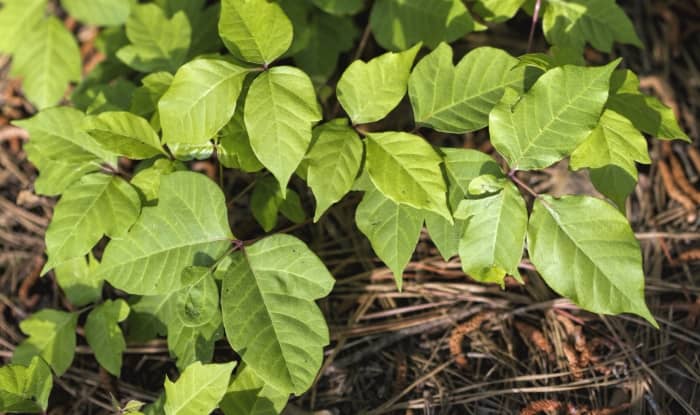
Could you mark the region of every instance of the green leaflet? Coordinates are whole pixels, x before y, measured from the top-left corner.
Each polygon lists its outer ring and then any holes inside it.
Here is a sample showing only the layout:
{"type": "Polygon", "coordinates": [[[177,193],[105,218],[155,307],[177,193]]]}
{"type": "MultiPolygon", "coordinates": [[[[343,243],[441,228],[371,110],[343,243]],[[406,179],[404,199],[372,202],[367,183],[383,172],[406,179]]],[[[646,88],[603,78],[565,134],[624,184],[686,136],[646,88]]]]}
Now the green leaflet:
{"type": "Polygon", "coordinates": [[[288,235],[278,234],[263,239],[231,255],[232,262],[223,278],[222,309],[227,338],[232,346],[241,356],[246,365],[255,372],[262,381],[280,391],[299,395],[308,389],[321,365],[323,357],[323,347],[329,343],[328,330],[323,315],[314,300],[327,296],[333,287],[334,280],[320,260],[300,240],[288,235]]]}
{"type": "Polygon", "coordinates": [[[277,224],[278,214],[281,213],[290,220],[296,223],[300,223],[304,221],[306,217],[299,195],[294,190],[288,189],[284,195],[274,178],[270,176],[264,176],[258,180],[252,193],[250,203],[250,207],[254,217],[261,226],[265,232],[270,232],[277,224]]]}
{"type": "Polygon", "coordinates": [[[146,160],[139,165],[131,181],[132,186],[134,186],[140,195],[144,205],[151,205],[157,201],[160,185],[161,177],[176,171],[186,170],[186,166],[182,163],[178,161],[174,161],[164,158],[159,158],[154,160],[146,160]]]}
{"type": "Polygon", "coordinates": [[[403,279],[403,271],[410,260],[419,238],[423,223],[423,218],[419,210],[407,205],[396,203],[383,195],[381,191],[375,189],[367,192],[358,206],[356,212],[355,220],[359,230],[369,239],[373,249],[378,256],[392,271],[398,289],[401,290],[403,279]]]}
{"type": "Polygon", "coordinates": [[[615,41],[642,47],[642,43],[638,37],[630,20],[614,0],[549,0],[544,11],[543,20],[543,30],[548,41],[553,45],[573,47],[582,51],[586,43],[589,43],[595,48],[604,52],[610,52],[615,41]]]}
{"type": "Polygon", "coordinates": [[[129,112],[121,111],[114,112],[103,112],[99,115],[87,117],[82,125],[83,129],[105,148],[113,153],[133,159],[144,159],[153,157],[160,154],[168,156],[160,144],[160,139],[149,123],[144,119],[129,112]]]}
{"type": "Polygon", "coordinates": [[[106,26],[111,26],[120,25],[126,22],[130,12],[132,0],[61,0],[61,4],[71,16],[83,22],[95,25],[106,26]]]}
{"type": "Polygon", "coordinates": [[[52,367],[57,376],[61,376],[70,366],[74,357],[76,342],[76,328],[78,317],[78,313],[71,313],[50,309],[44,309],[35,313],[20,323],[20,328],[28,337],[15,349],[12,359],[13,364],[29,365],[35,356],[39,356],[52,367]]]}
{"type": "Polygon", "coordinates": [[[120,49],[117,53],[117,57],[130,67],[140,72],[147,72],[166,71],[174,73],[185,60],[187,56],[191,41],[191,27],[187,17],[184,12],[176,13],[170,20],[166,17],[162,9],[154,4],[141,4],[133,7],[132,12],[126,24],[126,33],[130,44],[120,49]]]}
{"type": "Polygon", "coordinates": [[[204,325],[214,319],[214,315],[219,313],[219,291],[210,269],[205,267],[188,267],[183,270],[182,279],[182,284],[185,288],[177,292],[175,297],[177,313],[180,320],[186,327],[198,327],[204,325]]]}
{"type": "Polygon", "coordinates": [[[226,391],[232,371],[237,363],[231,362],[223,364],[204,364],[196,362],[186,368],[174,384],[169,378],[165,380],[165,397],[164,411],[166,415],[199,415],[211,413],[218,405],[226,391]]]}
{"type": "Polygon", "coordinates": [[[46,248],[49,258],[41,274],[48,272],[59,263],[84,255],[89,252],[104,234],[113,238],[123,236],[138,217],[141,206],[138,194],[129,184],[119,177],[98,173],[85,176],[67,189],[55,208],[52,220],[46,232],[46,248]]]}
{"type": "Polygon", "coordinates": [[[512,18],[526,1],[527,0],[476,0],[473,7],[473,10],[486,21],[497,23],[506,21],[512,18]]]}
{"type": "Polygon", "coordinates": [[[18,43],[23,46],[14,51],[11,75],[23,78],[23,89],[26,96],[37,108],[41,109],[56,105],[64,95],[69,82],[81,80],[81,60],[79,50],[75,40],[59,20],[51,16],[35,25],[31,31],[24,33],[27,37],[18,43]]]}
{"type": "Polygon", "coordinates": [[[44,18],[44,11],[48,0],[3,0],[3,7],[0,11],[0,53],[11,54],[25,45],[25,41],[30,35],[35,28],[44,18]]]}
{"type": "Polygon", "coordinates": [[[290,178],[301,162],[309,147],[312,137],[312,126],[322,118],[321,110],[317,102],[313,86],[307,75],[299,69],[287,66],[273,67],[258,76],[253,82],[247,95],[244,112],[245,124],[253,151],[260,161],[277,179],[284,194],[290,178]]]}
{"type": "Polygon", "coordinates": [[[86,86],[85,89],[75,91],[71,97],[71,100],[74,104],[76,108],[83,110],[90,115],[94,115],[109,111],[125,111],[129,109],[132,96],[136,88],[135,84],[127,80],[121,79],[117,79],[113,83],[107,84],[99,84],[92,86],[86,86]]]}
{"type": "Polygon", "coordinates": [[[400,53],[386,53],[366,63],[360,60],[353,62],[344,72],[337,85],[337,94],[338,100],[348,114],[353,124],[362,124],[377,121],[383,118],[397,106],[406,93],[410,70],[416,55],[420,47],[419,43],[410,49],[400,53]]]}
{"type": "Polygon", "coordinates": [[[311,0],[311,2],[325,12],[336,15],[356,14],[364,8],[364,0],[311,0]]]}
{"type": "Polygon", "coordinates": [[[310,150],[306,157],[308,164],[307,181],[313,192],[316,202],[316,209],[313,222],[317,222],[325,211],[350,191],[361,166],[363,151],[363,146],[356,132],[347,125],[347,119],[336,119],[315,128],[314,133],[315,138],[310,150]]]}
{"type": "Polygon", "coordinates": [[[651,163],[648,152],[646,140],[628,119],[611,110],[605,110],[600,119],[598,125],[589,136],[571,155],[570,166],[574,171],[585,167],[592,168],[601,168],[607,165],[615,165],[621,168],[630,176],[636,180],[637,176],[636,162],[647,164],[651,163]]]}
{"type": "Polygon", "coordinates": [[[525,68],[512,69],[519,61],[502,50],[488,47],[473,48],[455,67],[452,63],[453,58],[452,47],[442,42],[436,49],[417,64],[410,77],[408,87],[416,122],[442,132],[462,133],[487,127],[489,111],[498,103],[507,87],[514,88],[520,93],[523,89],[525,68]]]}
{"type": "MultiPolygon", "coordinates": [[[[159,100],[169,88],[172,83],[174,76],[168,72],[155,72],[146,76],[141,80],[142,86],[133,91],[129,110],[135,114],[145,118],[150,118],[157,110],[159,100]]],[[[159,120],[157,123],[157,130],[160,126],[159,120]]]]}
{"type": "Polygon", "coordinates": [[[387,132],[383,133],[370,134],[367,139],[366,167],[372,181],[379,191],[394,202],[437,213],[452,223],[452,217],[448,208],[446,198],[446,186],[440,167],[442,160],[431,146],[425,140],[418,136],[401,132],[387,132]]]}
{"type": "Polygon", "coordinates": [[[249,173],[253,173],[262,170],[264,167],[260,162],[254,152],[250,142],[250,138],[246,129],[244,118],[244,98],[241,96],[235,112],[230,121],[220,130],[218,135],[219,139],[216,149],[218,158],[222,165],[229,168],[237,168],[249,173]]]}
{"type": "Polygon", "coordinates": [[[244,365],[238,369],[234,378],[230,384],[221,402],[220,407],[224,414],[229,415],[275,415],[281,413],[286,405],[289,398],[289,394],[285,393],[266,383],[251,369],[244,365]]]}
{"type": "Polygon", "coordinates": [[[38,356],[31,359],[28,365],[11,364],[0,367],[0,411],[7,413],[40,413],[47,410],[49,397],[53,383],[50,367],[38,356]]]}
{"type": "Polygon", "coordinates": [[[589,174],[592,183],[598,191],[614,202],[620,211],[624,213],[625,209],[625,203],[627,198],[634,190],[636,186],[636,178],[632,176],[620,167],[613,165],[609,165],[596,169],[590,169],[589,174]]]}
{"type": "MultiPolygon", "coordinates": [[[[459,253],[464,271],[476,280],[504,285],[504,279],[507,273],[520,280],[518,268],[523,252],[528,220],[528,215],[524,200],[516,186],[506,179],[497,179],[502,189],[495,194],[479,198],[466,199],[461,202],[458,209],[455,213],[455,218],[467,221],[459,245],[459,253]]],[[[471,181],[472,185],[484,175],[471,181]]]]}
{"type": "Polygon", "coordinates": [[[292,23],[278,4],[264,0],[222,0],[222,6],[219,24],[219,33],[229,51],[238,59],[267,66],[278,58],[288,50],[292,42],[293,36],[293,28],[292,23]]]}
{"type": "Polygon", "coordinates": [[[146,295],[166,294],[181,288],[180,273],[187,265],[208,265],[224,254],[232,237],[228,222],[226,206],[224,196],[216,184],[203,175],[191,172],[175,172],[161,177],[158,206],[144,208],[140,217],[123,238],[112,240],[106,248],[97,274],[115,287],[133,294],[146,295]]]}
{"type": "Polygon", "coordinates": [[[191,39],[191,43],[188,57],[191,58],[202,54],[218,52],[222,48],[222,43],[218,33],[217,25],[212,23],[218,21],[221,5],[217,3],[205,8],[207,0],[156,0],[155,2],[160,5],[169,17],[171,17],[180,11],[185,12],[192,28],[194,28],[191,39]]]}
{"type": "Polygon", "coordinates": [[[568,196],[558,199],[548,196],[542,196],[536,200],[528,228],[528,249],[531,260],[549,286],[583,308],[597,313],[610,314],[629,312],[642,316],[654,326],[658,326],[644,302],[644,278],[640,248],[625,217],[608,203],[600,199],[584,196],[568,196]]]}
{"type": "Polygon", "coordinates": [[[379,45],[386,49],[395,51],[407,49],[420,41],[429,48],[434,48],[441,42],[452,42],[472,31],[474,27],[473,19],[462,2],[458,0],[377,0],[374,4],[370,17],[370,23],[372,31],[379,45]]]}
{"type": "Polygon", "coordinates": [[[212,318],[201,326],[193,327],[185,325],[175,307],[177,306],[177,294],[167,301],[159,319],[166,322],[167,328],[167,341],[170,354],[177,359],[176,364],[180,370],[197,361],[211,361],[213,357],[215,342],[223,337],[222,318],[220,310],[216,308],[212,318]]]}
{"type": "Polygon", "coordinates": [[[95,276],[97,267],[99,263],[91,254],[86,257],[78,257],[64,262],[56,266],[54,271],[57,282],[70,302],[77,307],[81,307],[93,302],[99,301],[102,296],[102,291],[103,281],[95,276]]]}
{"type": "Polygon", "coordinates": [[[129,342],[144,343],[157,337],[167,335],[166,322],[159,317],[171,298],[173,298],[173,294],[168,295],[135,297],[131,297],[129,302],[130,308],[130,312],[126,323],[127,331],[127,338],[129,342]]]}
{"type": "Polygon", "coordinates": [[[567,65],[552,69],[540,77],[528,92],[519,99],[516,92],[509,88],[500,103],[495,106],[489,117],[489,128],[493,145],[506,159],[512,169],[525,170],[545,168],[557,162],[567,156],[583,142],[596,125],[608,96],[608,92],[611,73],[619,63],[619,59],[605,66],[588,68],[567,65]]]}
{"type": "Polygon", "coordinates": [[[673,111],[660,102],[657,98],[642,94],[639,90],[639,81],[636,75],[628,70],[618,70],[613,73],[611,81],[611,87],[610,96],[606,104],[606,108],[610,109],[628,118],[637,129],[660,139],[679,139],[690,142],[689,137],[679,126],[673,111]]]}
{"type": "Polygon", "coordinates": [[[94,353],[98,363],[110,373],[117,377],[120,375],[122,363],[122,353],[126,348],[126,344],[121,330],[118,323],[126,319],[130,310],[126,302],[122,299],[115,300],[107,300],[92,310],[88,315],[85,326],[85,336],[87,341],[94,353]]]}
{"type": "Polygon", "coordinates": [[[214,138],[217,132],[228,123],[235,111],[237,99],[243,88],[243,82],[250,70],[219,59],[198,59],[186,64],[178,70],[170,87],[160,100],[158,105],[163,134],[163,140],[167,143],[203,144],[214,138]]]}

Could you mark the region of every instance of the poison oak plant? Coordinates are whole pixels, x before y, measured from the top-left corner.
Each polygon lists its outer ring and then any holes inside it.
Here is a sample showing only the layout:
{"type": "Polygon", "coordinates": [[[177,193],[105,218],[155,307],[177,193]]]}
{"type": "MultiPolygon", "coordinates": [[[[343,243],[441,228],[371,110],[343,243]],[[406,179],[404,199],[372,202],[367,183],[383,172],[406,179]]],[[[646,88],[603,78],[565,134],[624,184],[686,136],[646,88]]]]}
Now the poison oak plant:
{"type": "MultiPolygon", "coordinates": [[[[12,75],[21,77],[27,98],[39,109],[35,116],[14,123],[31,133],[25,152],[40,172],[34,191],[59,198],[46,237],[47,262],[42,273],[52,272],[77,312],[42,309],[20,323],[26,338],[16,349],[10,365],[0,368],[0,412],[38,412],[47,409],[53,376],[60,377],[72,364],[79,320],[99,365],[119,377],[126,344],[122,328],[137,342],[163,335],[181,373],[175,382],[166,379],[162,398],[142,410],[148,414],[206,414],[219,407],[227,414],[280,414],[290,395],[301,395],[311,386],[323,360],[323,349],[329,342],[328,328],[315,301],[329,295],[335,280],[314,253],[295,236],[271,232],[253,241],[239,241],[229,223],[227,197],[217,183],[188,169],[188,161],[214,158],[222,168],[240,170],[257,177],[248,206],[266,233],[275,229],[279,213],[298,223],[306,220],[299,194],[287,187],[293,174],[304,179],[315,199],[314,222],[352,190],[365,193],[356,210],[356,224],[395,276],[397,289],[424,224],[444,258],[459,255],[465,273],[479,281],[502,284],[507,274],[522,282],[518,269],[524,252],[552,289],[587,310],[602,314],[634,313],[657,325],[644,301],[644,278],[639,246],[622,210],[638,176],[635,163],[650,163],[645,134],[661,139],[687,139],[667,107],[640,92],[637,77],[615,60],[604,66],[587,67],[581,57],[585,44],[609,53],[615,41],[642,46],[628,18],[613,0],[372,0],[221,0],[158,0],[146,3],[127,0],[61,0],[60,5],[46,0],[0,0],[0,51],[12,56],[12,75]],[[542,19],[542,30],[552,49],[517,57],[493,47],[473,48],[455,64],[451,43],[514,16],[521,9],[542,19]],[[536,193],[519,179],[518,172],[542,170],[568,157],[572,170],[588,169],[594,185],[607,199],[576,195],[558,198],[536,193]],[[61,9],[84,24],[103,26],[96,45],[107,58],[81,80],[80,53],[75,39],[56,16],[61,9]],[[437,147],[418,133],[433,130],[452,135],[486,129],[507,166],[474,149],[437,147]],[[366,133],[362,125],[384,119],[408,94],[416,127],[413,132],[394,130],[366,133]],[[215,341],[225,338],[242,361],[211,364],[215,341]],[[347,59],[365,44],[369,33],[386,52],[366,61],[347,59]],[[119,158],[139,161],[132,176],[119,169],[119,158]],[[120,298],[102,299],[105,282],[120,291],[120,298]],[[70,82],[80,81],[65,105],[59,105],[70,82]],[[364,39],[356,25],[368,21],[364,39]],[[95,247],[106,236],[106,248],[95,247]]],[[[129,402],[122,412],[141,413],[141,403],[129,402]]]]}

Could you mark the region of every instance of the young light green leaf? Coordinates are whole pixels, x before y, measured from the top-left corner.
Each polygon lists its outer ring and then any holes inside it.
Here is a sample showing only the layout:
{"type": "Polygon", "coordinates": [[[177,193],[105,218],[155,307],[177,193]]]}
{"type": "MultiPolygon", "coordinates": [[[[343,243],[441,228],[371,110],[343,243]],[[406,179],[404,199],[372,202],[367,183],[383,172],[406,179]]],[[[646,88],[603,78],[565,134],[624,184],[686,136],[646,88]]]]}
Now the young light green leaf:
{"type": "Polygon", "coordinates": [[[220,409],[227,415],[271,415],[281,414],[289,399],[289,394],[279,390],[269,384],[265,383],[253,370],[243,364],[238,370],[234,378],[230,384],[220,404],[220,409]]]}
{"type": "Polygon", "coordinates": [[[199,144],[177,143],[170,143],[168,146],[172,155],[180,161],[205,160],[211,158],[215,149],[214,144],[209,141],[199,144]]]}
{"type": "Polygon", "coordinates": [[[252,63],[268,65],[277,59],[289,49],[293,38],[293,25],[282,9],[277,3],[264,0],[223,0],[219,25],[219,33],[226,46],[236,58],[252,63]]]}
{"type": "Polygon", "coordinates": [[[646,306],[644,298],[644,278],[640,248],[632,230],[625,217],[610,204],[600,199],[584,196],[569,196],[558,199],[548,196],[542,196],[536,200],[528,228],[528,249],[531,260],[549,286],[581,307],[593,312],[607,314],[630,312],[640,315],[656,327],[659,327],[646,306]]]}
{"type": "Polygon", "coordinates": [[[416,122],[442,132],[455,133],[462,133],[483,128],[488,125],[488,114],[501,98],[506,87],[514,88],[519,92],[523,91],[525,68],[512,69],[519,61],[502,50],[488,47],[473,48],[455,67],[452,63],[453,56],[451,47],[442,42],[437,48],[418,63],[410,76],[408,88],[416,122]]]}
{"type": "Polygon", "coordinates": [[[152,205],[157,200],[160,187],[161,177],[176,171],[180,171],[187,170],[187,166],[183,163],[179,161],[175,161],[164,158],[160,158],[153,160],[147,160],[138,166],[134,175],[131,181],[132,186],[136,188],[145,204],[152,205]]]}
{"type": "Polygon", "coordinates": [[[241,96],[232,119],[220,130],[218,135],[219,139],[216,149],[217,153],[217,157],[221,164],[229,168],[237,168],[249,173],[257,172],[265,168],[260,162],[254,152],[250,142],[250,138],[246,129],[244,118],[245,104],[241,96]]]}
{"type": "Polygon", "coordinates": [[[97,173],[85,176],[79,181],[67,189],[55,208],[52,220],[46,232],[46,248],[49,258],[42,273],[46,273],[59,263],[87,254],[104,235],[114,238],[123,236],[139,216],[141,205],[138,192],[120,177],[97,173]]]}
{"type": "Polygon", "coordinates": [[[474,3],[473,10],[486,21],[495,23],[507,21],[513,17],[524,3],[527,0],[478,0],[474,3]]]}
{"type": "Polygon", "coordinates": [[[619,210],[624,214],[625,210],[625,204],[628,197],[634,190],[637,183],[636,179],[620,167],[613,165],[608,165],[601,168],[593,169],[589,170],[590,179],[595,188],[606,197],[615,203],[619,210]]]}
{"type": "Polygon", "coordinates": [[[316,202],[316,209],[314,217],[316,223],[325,211],[350,191],[361,166],[363,151],[363,145],[355,131],[348,126],[346,119],[336,119],[314,129],[315,139],[309,152],[306,157],[308,164],[307,181],[313,192],[316,202]]]}
{"type": "Polygon", "coordinates": [[[679,139],[690,142],[689,136],[679,127],[673,110],[662,103],[655,97],[644,95],[639,90],[639,81],[636,75],[628,70],[619,70],[614,72],[611,81],[611,87],[610,96],[606,104],[606,108],[610,109],[626,117],[633,123],[634,127],[657,138],[666,140],[679,139]]]}
{"type": "Polygon", "coordinates": [[[461,0],[377,0],[374,4],[370,17],[370,25],[376,40],[383,48],[395,51],[404,50],[420,42],[430,48],[434,48],[441,42],[452,42],[474,30],[474,21],[461,0]]]}
{"type": "Polygon", "coordinates": [[[338,100],[347,113],[354,124],[363,124],[380,120],[390,113],[400,102],[406,93],[408,80],[413,62],[420,47],[419,43],[410,49],[400,53],[386,53],[366,63],[360,60],[355,60],[345,71],[337,84],[337,96],[338,100]]]}
{"type": "Polygon", "coordinates": [[[304,243],[292,236],[279,234],[263,239],[232,255],[232,262],[223,279],[222,308],[227,338],[232,346],[241,356],[243,360],[264,382],[285,393],[301,394],[310,387],[322,363],[324,346],[329,342],[328,330],[323,315],[314,300],[327,296],[333,287],[334,280],[323,264],[307,247],[304,243]]]}
{"type": "Polygon", "coordinates": [[[113,153],[133,159],[144,159],[153,157],[160,154],[168,155],[160,144],[160,139],[147,120],[129,112],[121,111],[114,112],[103,112],[99,115],[87,117],[82,125],[83,129],[105,148],[113,153]]]}
{"type": "Polygon", "coordinates": [[[619,59],[605,66],[589,68],[566,65],[552,69],[540,77],[529,91],[519,99],[515,91],[508,89],[501,102],[495,106],[489,117],[489,128],[493,145],[507,160],[511,168],[521,170],[539,169],[547,167],[569,155],[574,149],[580,145],[595,127],[607,99],[611,73],[619,63],[619,59]]]}
{"type": "Polygon", "coordinates": [[[133,294],[144,295],[166,294],[181,288],[180,273],[188,265],[208,265],[224,254],[232,237],[228,221],[225,199],[219,187],[204,175],[191,172],[175,172],[161,177],[158,206],[144,208],[140,217],[123,238],[111,241],[106,248],[97,274],[115,287],[133,294]]]}
{"type": "Polygon", "coordinates": [[[103,280],[96,277],[96,270],[99,263],[91,254],[86,257],[78,257],[67,261],[60,264],[55,267],[54,271],[57,282],[70,302],[77,307],[81,307],[93,302],[99,301],[102,296],[102,292],[103,280]]]}
{"type": "Polygon", "coordinates": [[[43,309],[20,322],[20,328],[28,337],[15,350],[11,362],[23,365],[29,365],[35,356],[39,356],[52,367],[57,376],[61,376],[70,366],[74,358],[76,343],[76,328],[78,317],[78,313],[71,313],[50,309],[43,309]]]}
{"type": "Polygon", "coordinates": [[[461,202],[458,209],[455,213],[455,218],[466,220],[466,225],[459,244],[459,252],[464,272],[476,280],[504,285],[504,279],[507,273],[520,280],[518,266],[522,257],[527,227],[528,217],[525,203],[516,186],[505,179],[501,179],[502,190],[493,195],[477,199],[466,199],[461,202]]]}
{"type": "Polygon", "coordinates": [[[131,7],[133,0],[61,0],[61,4],[71,16],[85,23],[102,26],[114,26],[124,24],[129,16],[131,7]]]}
{"type": "Polygon", "coordinates": [[[299,69],[287,66],[273,67],[259,76],[254,80],[247,95],[244,112],[244,119],[254,153],[265,167],[269,169],[277,179],[284,194],[290,178],[306,154],[312,138],[312,126],[322,118],[321,112],[312,83],[306,74],[299,69]]]}
{"type": "Polygon", "coordinates": [[[223,338],[222,318],[220,310],[217,308],[212,318],[203,325],[195,327],[186,326],[182,321],[174,308],[176,304],[175,300],[169,301],[165,310],[172,315],[166,317],[162,317],[167,323],[167,339],[168,347],[171,356],[177,358],[176,365],[180,370],[197,361],[211,361],[213,357],[215,342],[223,338]]]}
{"type": "Polygon", "coordinates": [[[220,129],[226,125],[234,114],[238,97],[241,92],[244,80],[249,70],[220,59],[198,59],[186,64],[178,70],[170,87],[160,100],[158,105],[164,142],[172,143],[202,144],[212,139],[220,129]]]}
{"type": "Polygon", "coordinates": [[[0,411],[7,413],[39,413],[47,410],[49,397],[53,384],[52,375],[49,367],[39,356],[33,357],[28,365],[11,364],[0,367],[0,411]]]}
{"type": "Polygon", "coordinates": [[[604,52],[610,52],[615,41],[642,47],[642,43],[638,37],[630,20],[622,9],[616,4],[615,0],[549,0],[545,9],[543,19],[543,31],[549,43],[559,46],[566,46],[582,50],[587,42],[595,48],[604,52]]]}
{"type": "Polygon", "coordinates": [[[442,159],[429,144],[421,137],[407,133],[399,132],[387,132],[383,133],[370,134],[367,139],[366,167],[372,181],[379,191],[394,202],[437,213],[452,223],[452,217],[448,208],[446,198],[446,186],[440,167],[442,159]]]}
{"type": "Polygon", "coordinates": [[[278,184],[274,178],[270,176],[264,176],[257,181],[252,193],[250,203],[250,207],[254,217],[261,226],[265,232],[270,232],[277,224],[278,216],[281,211],[288,219],[298,223],[304,221],[305,215],[299,195],[293,190],[287,189],[285,197],[280,189],[278,184]]]}
{"type": "Polygon", "coordinates": [[[190,327],[198,327],[203,325],[212,320],[215,314],[219,312],[219,291],[210,269],[205,267],[188,267],[183,270],[182,281],[183,289],[177,292],[175,301],[176,303],[178,316],[184,325],[190,327]]]}
{"type": "Polygon", "coordinates": [[[401,290],[403,279],[403,271],[410,260],[419,238],[423,223],[423,217],[419,210],[407,205],[396,203],[386,197],[378,190],[374,189],[366,193],[361,202],[357,207],[355,219],[358,228],[369,240],[375,253],[392,271],[398,289],[401,290]]]}
{"type": "Polygon", "coordinates": [[[164,410],[166,415],[199,415],[211,413],[218,405],[225,393],[231,376],[232,371],[237,363],[231,362],[223,364],[203,364],[197,361],[186,368],[174,384],[169,378],[165,382],[165,401],[164,410]]]}
{"type": "Polygon", "coordinates": [[[3,0],[3,7],[0,11],[0,53],[11,54],[24,45],[26,45],[25,41],[40,22],[44,19],[47,0],[3,0]]]}
{"type": "Polygon", "coordinates": [[[132,11],[126,24],[126,34],[131,44],[120,49],[117,53],[117,57],[130,67],[140,72],[147,72],[166,71],[174,73],[187,57],[191,41],[191,27],[187,17],[184,12],[178,12],[170,20],[166,17],[162,9],[154,4],[141,4],[133,7],[132,11]]]}
{"type": "Polygon", "coordinates": [[[120,375],[122,363],[122,354],[126,348],[126,345],[123,334],[118,324],[126,319],[130,310],[126,302],[122,299],[115,300],[107,300],[92,310],[88,315],[85,326],[85,336],[88,343],[95,354],[95,357],[99,364],[110,373],[117,377],[120,375]]]}
{"type": "Polygon", "coordinates": [[[570,166],[574,171],[583,168],[601,168],[607,165],[617,165],[625,171],[636,180],[637,174],[635,162],[647,164],[651,163],[648,152],[646,140],[628,119],[611,110],[605,110],[600,119],[598,125],[589,136],[571,155],[570,166]]]}
{"type": "Polygon", "coordinates": [[[364,8],[364,0],[311,0],[312,3],[324,11],[331,14],[338,15],[356,14],[364,8]]]}
{"type": "Polygon", "coordinates": [[[78,46],[73,36],[57,18],[51,17],[42,21],[26,34],[27,38],[17,43],[23,46],[15,50],[11,72],[12,76],[19,76],[23,78],[23,89],[26,96],[37,108],[42,109],[55,105],[62,99],[70,82],[78,82],[81,78],[81,60],[78,46]]]}

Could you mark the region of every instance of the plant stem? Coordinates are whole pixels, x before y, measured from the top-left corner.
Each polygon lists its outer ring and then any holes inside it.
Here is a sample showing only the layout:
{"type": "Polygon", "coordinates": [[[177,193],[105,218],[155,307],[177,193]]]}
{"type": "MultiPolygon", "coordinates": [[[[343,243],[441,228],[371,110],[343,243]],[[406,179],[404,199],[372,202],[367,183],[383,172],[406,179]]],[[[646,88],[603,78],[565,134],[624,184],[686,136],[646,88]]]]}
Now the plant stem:
{"type": "Polygon", "coordinates": [[[535,28],[538,21],[541,7],[541,0],[536,0],[534,8],[533,16],[529,35],[527,51],[529,53],[531,52],[534,35],[535,28]]]}
{"type": "Polygon", "coordinates": [[[516,176],[517,171],[516,170],[512,170],[508,173],[508,177],[519,187],[537,199],[540,195],[536,192],[530,187],[516,176]]]}

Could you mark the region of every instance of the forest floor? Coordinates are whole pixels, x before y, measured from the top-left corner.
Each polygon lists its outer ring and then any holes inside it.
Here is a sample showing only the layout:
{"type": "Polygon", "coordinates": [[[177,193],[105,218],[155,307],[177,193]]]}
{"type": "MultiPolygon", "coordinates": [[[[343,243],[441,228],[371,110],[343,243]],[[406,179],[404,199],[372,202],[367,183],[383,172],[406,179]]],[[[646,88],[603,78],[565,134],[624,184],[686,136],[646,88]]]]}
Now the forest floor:
{"type": "MultiPolygon", "coordinates": [[[[642,247],[645,265],[647,302],[661,327],[657,330],[635,316],[595,316],[556,296],[524,262],[525,285],[507,284],[506,289],[473,282],[462,273],[458,260],[443,261],[425,233],[406,272],[403,292],[397,292],[390,274],[374,256],[353,225],[355,195],[332,210],[317,226],[293,227],[323,259],[338,280],[332,295],[321,302],[332,332],[323,369],[312,391],[292,401],[288,414],[522,414],[551,413],[574,414],[700,414],[700,256],[700,220],[670,196],[680,191],[700,205],[700,158],[695,151],[700,141],[700,1],[638,1],[624,2],[646,47],[643,52],[631,47],[616,48],[611,57],[622,56],[626,66],[640,74],[641,86],[673,109],[694,143],[663,144],[650,139],[652,165],[640,167],[639,184],[627,204],[627,213],[642,247]],[[658,167],[661,161],[670,165],[673,177],[661,177],[658,167]]],[[[8,362],[14,348],[23,338],[17,323],[29,314],[43,307],[70,307],[51,275],[41,279],[38,274],[45,260],[43,236],[51,217],[54,199],[34,195],[32,184],[36,174],[22,148],[26,133],[8,124],[34,112],[19,92],[19,84],[7,78],[8,60],[0,58],[0,363],[8,362]]],[[[158,395],[164,373],[175,374],[164,340],[128,345],[122,379],[114,379],[99,368],[80,335],[75,364],[57,383],[59,390],[50,414],[111,413],[111,394],[120,399],[152,400],[158,395]]],[[[498,45],[518,55],[527,49],[528,16],[523,16],[510,25],[467,37],[467,46],[498,45]]],[[[566,165],[558,165],[541,174],[525,178],[538,190],[557,194],[594,192],[582,175],[568,173],[566,165]]],[[[491,151],[483,133],[465,135],[459,145],[491,151]]],[[[245,187],[245,177],[230,175],[224,178],[228,192],[245,187]]],[[[594,65],[610,59],[590,50],[585,57],[594,65]]],[[[216,176],[216,166],[200,162],[192,167],[216,176]]],[[[546,49],[541,38],[533,49],[546,49]]]]}

